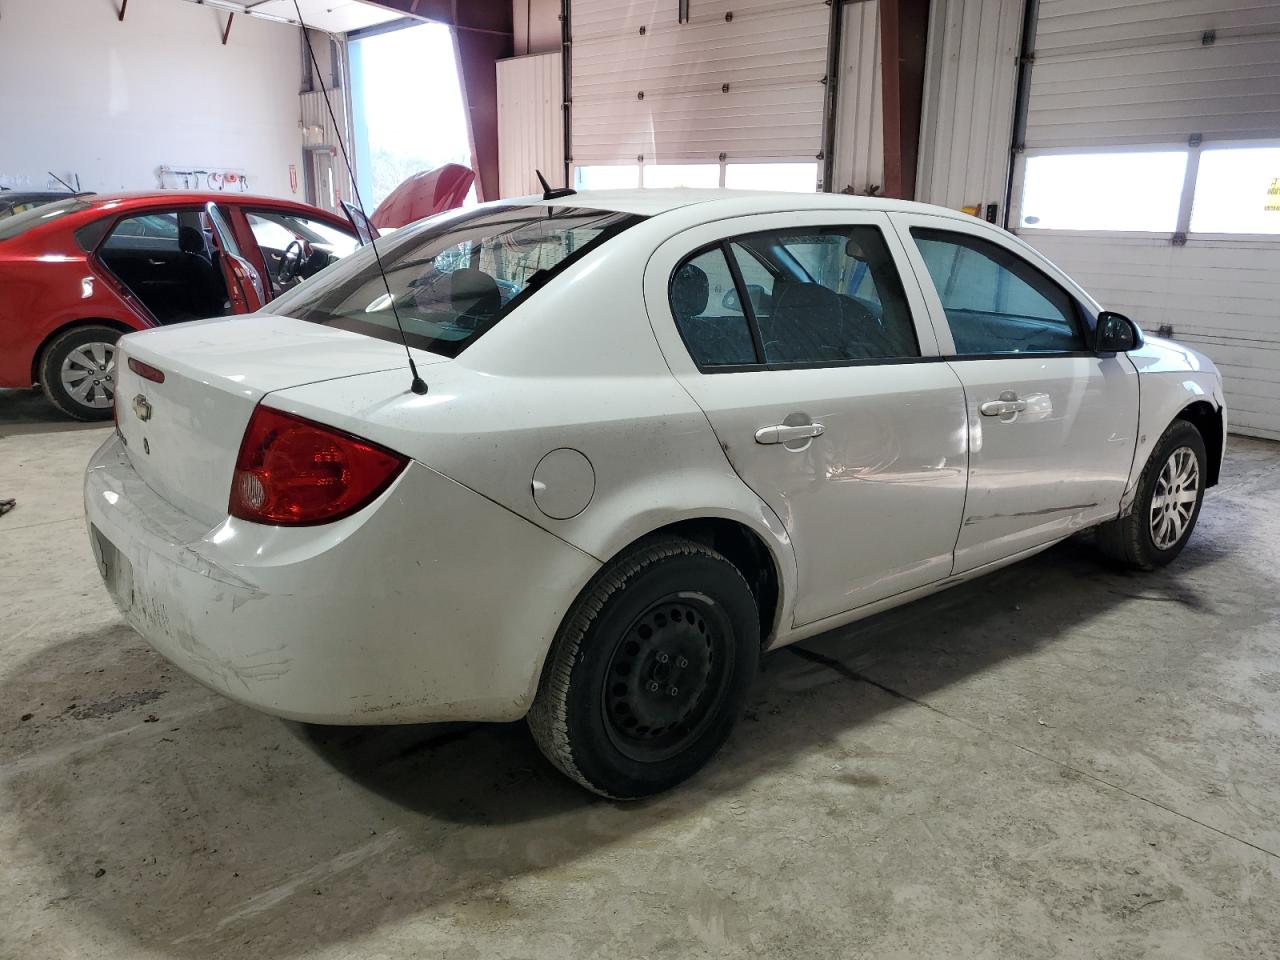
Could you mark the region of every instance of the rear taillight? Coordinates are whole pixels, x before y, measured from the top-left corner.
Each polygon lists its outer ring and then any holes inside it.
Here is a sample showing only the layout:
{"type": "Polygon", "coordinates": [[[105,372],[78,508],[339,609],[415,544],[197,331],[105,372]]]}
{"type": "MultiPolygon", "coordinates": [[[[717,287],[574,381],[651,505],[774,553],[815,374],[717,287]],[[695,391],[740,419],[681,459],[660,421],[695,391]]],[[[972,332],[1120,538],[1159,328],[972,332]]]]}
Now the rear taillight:
{"type": "Polygon", "coordinates": [[[241,444],[232,483],[228,513],[240,519],[275,525],[310,525],[334,521],[358,511],[379,496],[407,465],[408,458],[355,436],[309,420],[259,405],[254,411],[241,444]]]}

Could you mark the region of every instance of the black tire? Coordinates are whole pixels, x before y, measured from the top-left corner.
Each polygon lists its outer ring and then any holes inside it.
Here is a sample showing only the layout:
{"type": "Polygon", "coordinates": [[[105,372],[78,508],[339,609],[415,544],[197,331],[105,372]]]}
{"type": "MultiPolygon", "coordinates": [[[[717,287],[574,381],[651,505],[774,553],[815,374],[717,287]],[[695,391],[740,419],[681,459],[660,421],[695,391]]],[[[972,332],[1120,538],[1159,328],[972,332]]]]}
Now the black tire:
{"type": "Polygon", "coordinates": [[[688,540],[671,538],[641,544],[602,569],[570,609],[548,656],[528,722],[541,751],[562,772],[591,791],[615,799],[633,799],[655,794],[678,784],[700,769],[725,742],[744,704],[759,663],[760,632],[757,605],[742,572],[714,549],[688,540]]]}
{"type": "MultiPolygon", "coordinates": [[[[74,351],[89,344],[100,343],[114,345],[122,334],[119,330],[99,324],[89,324],[74,327],[58,335],[43,349],[38,366],[39,379],[44,393],[52,405],[65,415],[81,421],[109,420],[113,414],[111,405],[99,406],[83,402],[71,393],[63,382],[62,373],[63,364],[74,351]]],[[[114,371],[100,371],[103,383],[91,385],[91,398],[114,394],[114,371]]]]}
{"type": "Polygon", "coordinates": [[[1130,568],[1149,571],[1169,563],[1181,552],[1195,528],[1204,496],[1207,461],[1204,439],[1197,428],[1188,421],[1175,420],[1167,429],[1155,446],[1139,478],[1137,491],[1132,509],[1128,515],[1100,526],[1097,530],[1097,544],[1106,556],[1130,568]],[[1152,504],[1162,472],[1174,453],[1185,448],[1191,451],[1196,461],[1197,489],[1193,508],[1188,522],[1175,541],[1163,547],[1156,542],[1153,532],[1152,504]]]}

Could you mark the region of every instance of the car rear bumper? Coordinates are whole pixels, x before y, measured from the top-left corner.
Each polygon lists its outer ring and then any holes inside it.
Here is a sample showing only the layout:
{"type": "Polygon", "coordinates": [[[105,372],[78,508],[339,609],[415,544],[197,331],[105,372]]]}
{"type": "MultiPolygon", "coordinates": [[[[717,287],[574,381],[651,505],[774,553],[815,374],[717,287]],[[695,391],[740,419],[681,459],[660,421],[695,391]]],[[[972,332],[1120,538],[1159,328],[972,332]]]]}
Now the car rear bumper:
{"type": "Polygon", "coordinates": [[[85,477],[85,500],[90,539],[108,590],[127,620],[154,648],[195,679],[236,701],[281,717],[316,723],[396,723],[453,720],[511,720],[523,716],[533,698],[541,665],[567,606],[599,566],[598,561],[464,487],[416,462],[371,506],[334,524],[300,528],[269,527],[228,518],[211,529],[155,494],[134,470],[120,438],[114,436],[94,455],[85,477]]]}

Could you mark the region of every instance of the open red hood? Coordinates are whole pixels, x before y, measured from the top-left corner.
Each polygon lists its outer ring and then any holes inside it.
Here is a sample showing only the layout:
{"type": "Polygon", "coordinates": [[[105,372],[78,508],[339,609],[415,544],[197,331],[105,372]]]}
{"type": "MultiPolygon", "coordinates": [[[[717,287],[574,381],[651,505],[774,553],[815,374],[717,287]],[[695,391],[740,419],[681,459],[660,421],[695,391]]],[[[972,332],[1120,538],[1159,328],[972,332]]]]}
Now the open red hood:
{"type": "Polygon", "coordinates": [[[464,201],[475,179],[475,173],[465,166],[449,163],[435,169],[414,174],[401,183],[376,209],[370,218],[376,228],[398,228],[431,215],[460,207],[464,201]]]}

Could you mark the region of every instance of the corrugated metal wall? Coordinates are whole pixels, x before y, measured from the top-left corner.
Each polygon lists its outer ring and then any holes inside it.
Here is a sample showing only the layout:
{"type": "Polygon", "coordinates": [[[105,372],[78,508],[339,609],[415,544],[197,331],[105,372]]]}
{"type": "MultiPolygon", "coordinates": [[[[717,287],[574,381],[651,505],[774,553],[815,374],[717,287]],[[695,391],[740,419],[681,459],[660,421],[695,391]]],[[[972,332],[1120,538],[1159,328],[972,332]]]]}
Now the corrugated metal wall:
{"type": "MultiPolygon", "coordinates": [[[[1186,145],[1193,134],[1201,134],[1206,147],[1261,138],[1280,143],[1280,3],[1272,0],[1041,0],[1026,141],[1028,150],[1186,145]]],[[[1023,230],[1022,235],[1088,288],[1105,306],[1129,314],[1149,333],[1168,325],[1174,338],[1207,352],[1223,371],[1232,431],[1280,439],[1280,244],[1273,239],[1190,236],[1184,245],[1173,243],[1171,235],[1023,230]]]]}
{"type": "Polygon", "coordinates": [[[1107,307],[1129,315],[1150,333],[1170,324],[1174,338],[1203,351],[1213,359],[1223,374],[1231,431],[1280,440],[1280,246],[1249,241],[1195,240],[1180,248],[1161,237],[1142,238],[1101,234],[1056,234],[1044,230],[1025,238],[1071,275],[1107,307]]]}
{"type": "Polygon", "coordinates": [[[916,199],[956,209],[971,205],[1004,204],[1016,89],[1018,51],[1021,40],[1022,0],[934,0],[930,14],[920,155],[916,199]]]}
{"type": "Polygon", "coordinates": [[[879,0],[862,0],[846,4],[844,10],[842,54],[837,116],[834,173],[834,190],[839,191],[847,188],[858,194],[866,194],[871,187],[882,187],[884,176],[883,123],[883,97],[881,64],[879,0]]]}
{"type": "Polygon", "coordinates": [[[1270,0],[1041,0],[1027,137],[1027,148],[1121,144],[1185,142],[1192,133],[1207,139],[1243,139],[1275,136],[1280,129],[1280,2],[1270,0]],[[1208,31],[1214,31],[1213,43],[1204,43],[1208,31]]]}
{"type": "Polygon", "coordinates": [[[677,23],[677,0],[575,0],[572,9],[572,160],[578,164],[633,162],[642,155],[646,163],[717,162],[722,151],[730,162],[761,160],[813,160],[821,150],[822,113],[829,6],[819,0],[694,0],[688,23],[677,23]]]}
{"type": "Polygon", "coordinates": [[[499,164],[500,194],[502,198],[542,193],[535,172],[539,169],[553,186],[563,185],[564,169],[562,90],[562,55],[556,52],[502,60],[497,63],[499,164]]]}

